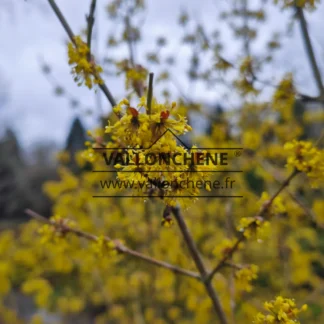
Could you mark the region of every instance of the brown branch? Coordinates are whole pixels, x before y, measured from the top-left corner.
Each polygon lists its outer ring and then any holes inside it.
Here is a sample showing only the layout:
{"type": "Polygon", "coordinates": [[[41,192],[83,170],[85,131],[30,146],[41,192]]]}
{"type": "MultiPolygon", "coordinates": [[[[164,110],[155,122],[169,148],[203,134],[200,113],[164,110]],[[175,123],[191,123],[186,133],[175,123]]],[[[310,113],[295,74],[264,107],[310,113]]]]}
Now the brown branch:
{"type": "Polygon", "coordinates": [[[281,185],[277,191],[270,199],[267,203],[263,210],[261,211],[260,216],[263,216],[265,213],[269,208],[275,199],[289,184],[292,179],[299,173],[301,172],[296,169],[287,177],[287,179],[283,181],[281,185]]]}
{"type": "Polygon", "coordinates": [[[91,58],[91,52],[92,36],[93,28],[95,21],[95,14],[96,4],[96,0],[92,0],[91,4],[90,5],[89,15],[86,18],[88,24],[87,33],[87,45],[89,49],[89,61],[91,58]]]}
{"type": "MultiPolygon", "coordinates": [[[[75,36],[71,28],[54,0],[48,0],[49,3],[54,12],[65,30],[74,46],[76,46],[75,37],[75,36]]],[[[101,84],[99,84],[99,86],[102,91],[105,95],[110,103],[112,107],[116,106],[117,104],[115,100],[110,91],[105,83],[101,84]]]]}
{"type": "MultiPolygon", "coordinates": [[[[175,273],[191,277],[196,279],[201,280],[201,278],[199,274],[179,267],[168,263],[163,261],[158,260],[131,249],[127,247],[117,240],[113,240],[107,236],[104,237],[107,242],[114,242],[115,248],[117,252],[125,254],[139,259],[146,262],[154,265],[160,267],[167,269],[175,273]]],[[[55,227],[65,233],[71,233],[79,237],[87,239],[87,240],[96,242],[98,239],[98,237],[94,235],[66,225],[61,223],[54,222],[29,209],[25,209],[25,213],[35,219],[43,223],[51,225],[55,227]]]]}
{"type": "MultiPolygon", "coordinates": [[[[316,216],[303,200],[303,197],[300,196],[296,193],[294,193],[289,190],[286,191],[289,195],[294,201],[304,212],[311,220],[315,225],[322,228],[322,226],[316,222],[316,216]]],[[[272,166],[268,163],[267,162],[260,159],[260,164],[267,172],[271,174],[277,183],[281,183],[282,181],[281,177],[274,171],[276,170],[270,170],[272,166]]]]}
{"type": "Polygon", "coordinates": [[[219,319],[221,324],[227,324],[228,322],[224,311],[221,304],[218,296],[210,281],[206,280],[208,273],[199,252],[197,247],[192,237],[185,221],[183,217],[179,208],[177,207],[172,207],[172,212],[178,224],[190,253],[193,260],[200,274],[205,287],[208,294],[213,304],[214,309],[219,319]]]}
{"type": "MultiPolygon", "coordinates": [[[[228,251],[218,263],[215,267],[208,275],[206,279],[207,282],[210,282],[216,273],[221,269],[228,264],[228,261],[232,256],[238,249],[240,244],[241,243],[245,240],[244,231],[239,233],[239,236],[236,241],[232,248],[228,251]]],[[[276,197],[288,186],[290,182],[299,172],[298,170],[294,170],[281,185],[279,188],[268,201],[263,204],[259,212],[259,213],[254,217],[259,219],[264,217],[267,212],[271,206],[276,197]]],[[[249,224],[249,227],[252,227],[256,225],[256,220],[249,224]]]]}
{"type": "Polygon", "coordinates": [[[226,263],[225,261],[224,266],[235,269],[236,270],[241,270],[249,267],[249,265],[236,264],[229,261],[227,262],[226,263]]]}
{"type": "Polygon", "coordinates": [[[209,274],[207,277],[206,281],[209,282],[211,281],[215,274],[227,264],[227,262],[238,249],[239,246],[245,239],[244,233],[240,233],[240,235],[237,239],[235,243],[232,248],[228,251],[218,263],[215,267],[209,274]]]}
{"type": "Polygon", "coordinates": [[[303,198],[299,196],[288,191],[289,196],[293,199],[295,203],[299,206],[310,219],[313,224],[315,224],[315,226],[322,228],[324,228],[322,225],[317,223],[317,219],[316,216],[311,209],[307,207],[305,203],[303,202],[303,198]]]}
{"type": "Polygon", "coordinates": [[[65,18],[54,0],[48,0],[49,3],[52,9],[61,23],[63,27],[68,35],[71,41],[75,46],[76,44],[74,38],[75,36],[71,28],[67,22],[65,18]]]}
{"type": "Polygon", "coordinates": [[[153,81],[154,75],[155,74],[151,73],[149,75],[149,82],[147,98],[147,106],[148,112],[147,110],[148,115],[151,115],[152,111],[152,106],[153,90],[153,81]]]}
{"type": "Polygon", "coordinates": [[[301,30],[302,35],[307,54],[312,70],[319,92],[319,97],[323,98],[324,94],[324,89],[320,71],[316,60],[312,44],[310,38],[309,34],[306,20],[304,15],[303,8],[297,5],[295,7],[297,16],[300,22],[301,30]]]}

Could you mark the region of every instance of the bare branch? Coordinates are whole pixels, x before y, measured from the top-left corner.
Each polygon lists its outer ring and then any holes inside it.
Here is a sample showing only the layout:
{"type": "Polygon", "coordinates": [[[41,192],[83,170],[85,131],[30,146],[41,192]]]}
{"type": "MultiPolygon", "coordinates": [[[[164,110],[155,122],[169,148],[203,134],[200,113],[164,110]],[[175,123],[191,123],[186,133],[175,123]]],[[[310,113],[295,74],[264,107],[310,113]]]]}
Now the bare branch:
{"type": "MultiPolygon", "coordinates": [[[[235,243],[232,248],[228,251],[218,263],[215,267],[208,275],[206,281],[209,282],[211,281],[215,274],[227,264],[228,264],[228,261],[232,256],[238,249],[241,242],[242,243],[245,239],[244,232],[240,232],[238,237],[235,243]]],[[[259,212],[256,216],[257,218],[264,217],[267,211],[268,211],[276,197],[287,187],[292,179],[299,173],[301,173],[297,170],[294,170],[281,185],[279,188],[267,202],[263,204],[259,212]]],[[[256,221],[254,221],[249,225],[250,227],[254,226],[256,221]]]]}
{"type": "Polygon", "coordinates": [[[236,270],[241,270],[249,267],[249,265],[236,264],[228,261],[229,262],[225,262],[224,266],[232,268],[236,270]]]}
{"type": "Polygon", "coordinates": [[[149,83],[147,99],[147,104],[148,112],[146,112],[150,115],[152,112],[151,110],[152,106],[153,90],[153,81],[154,75],[155,74],[151,73],[149,75],[149,83]]]}
{"type": "Polygon", "coordinates": [[[54,12],[61,23],[63,27],[68,35],[71,41],[75,46],[76,44],[74,38],[75,36],[72,30],[62,13],[54,0],[48,0],[49,3],[54,12]]]}
{"type": "Polygon", "coordinates": [[[87,32],[87,45],[89,49],[89,61],[91,58],[91,52],[92,36],[93,28],[95,20],[95,14],[96,4],[96,0],[92,0],[90,7],[89,13],[90,14],[86,17],[88,25],[87,32]]]}
{"type": "MultiPolygon", "coordinates": [[[[316,222],[316,216],[303,200],[303,197],[300,196],[296,193],[294,193],[289,190],[286,191],[289,195],[300,208],[303,209],[304,213],[309,217],[311,221],[315,223],[317,227],[322,227],[321,225],[316,222]]],[[[277,183],[281,183],[282,181],[281,177],[274,171],[276,170],[271,170],[271,165],[267,163],[267,162],[260,159],[260,164],[264,169],[265,170],[272,175],[277,183]]]]}
{"type": "MultiPolygon", "coordinates": [[[[117,240],[113,240],[107,236],[104,237],[107,242],[114,242],[115,248],[117,252],[121,253],[137,258],[153,265],[167,269],[175,273],[201,280],[201,278],[199,274],[179,267],[160,260],[155,259],[127,247],[117,240]]],[[[85,238],[87,240],[96,242],[98,239],[98,237],[92,234],[67,226],[67,225],[54,222],[29,209],[25,209],[25,213],[35,219],[43,223],[51,225],[61,230],[66,233],[71,233],[79,237],[85,238]]]]}
{"type": "Polygon", "coordinates": [[[296,5],[295,7],[297,16],[300,22],[301,30],[302,35],[306,50],[308,58],[309,59],[313,74],[319,91],[319,95],[322,99],[323,98],[324,94],[324,89],[319,68],[316,60],[312,44],[310,38],[308,30],[307,24],[302,7],[296,5]]]}
{"type": "Polygon", "coordinates": [[[201,278],[205,286],[207,292],[213,304],[214,309],[218,316],[221,324],[227,324],[228,322],[218,296],[210,281],[207,281],[208,273],[199,252],[197,247],[192,237],[184,219],[180,211],[180,209],[176,207],[172,207],[172,212],[178,224],[190,253],[192,258],[195,263],[198,270],[201,276],[201,278]]]}

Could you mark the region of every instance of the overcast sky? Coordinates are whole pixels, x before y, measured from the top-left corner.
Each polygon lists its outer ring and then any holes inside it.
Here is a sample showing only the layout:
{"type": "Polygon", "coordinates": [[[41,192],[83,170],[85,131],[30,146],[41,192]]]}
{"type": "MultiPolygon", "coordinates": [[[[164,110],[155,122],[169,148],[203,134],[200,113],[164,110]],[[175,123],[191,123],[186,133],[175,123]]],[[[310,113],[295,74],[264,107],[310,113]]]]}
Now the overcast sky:
{"type": "MultiPolygon", "coordinates": [[[[93,106],[95,101],[95,94],[85,88],[79,88],[73,83],[66,57],[66,48],[64,44],[66,37],[62,28],[54,15],[49,8],[46,0],[0,0],[0,5],[8,5],[6,10],[0,6],[0,75],[0,117],[1,133],[7,126],[16,130],[20,141],[26,148],[36,142],[44,140],[54,141],[62,145],[74,116],[81,115],[77,110],[73,110],[66,99],[53,96],[53,87],[46,79],[40,69],[40,58],[44,58],[52,67],[54,76],[72,93],[81,100],[84,107],[93,106]],[[5,93],[8,101],[1,100],[5,93]]],[[[208,27],[217,23],[219,9],[227,6],[227,0],[147,0],[148,6],[147,14],[143,28],[145,42],[144,49],[149,48],[156,35],[162,34],[168,37],[175,43],[180,33],[176,22],[181,8],[186,8],[208,27]]],[[[284,69],[297,71],[297,83],[309,92],[315,94],[315,88],[308,62],[305,58],[303,44],[301,40],[298,25],[296,25],[294,34],[287,41],[278,61],[278,73],[284,69]]],[[[76,34],[85,26],[85,15],[88,10],[90,0],[56,0],[76,34]]],[[[307,16],[315,49],[323,72],[324,44],[323,30],[324,26],[324,8],[321,4],[318,11],[307,16]]],[[[105,15],[103,8],[107,1],[98,0],[98,23],[100,28],[98,53],[102,54],[105,49],[103,43],[111,25],[106,23],[105,15]]],[[[272,10],[271,27],[280,29],[284,27],[285,18],[289,14],[272,10]]],[[[122,95],[122,84],[115,80],[107,80],[108,85],[118,100],[122,95]]],[[[95,124],[95,116],[89,116],[81,118],[88,128],[95,124]]],[[[175,48],[182,69],[187,52],[182,52],[175,48]]],[[[217,100],[217,93],[209,92],[206,96],[207,100],[217,100]]],[[[105,112],[109,110],[109,104],[103,100],[105,112]]],[[[262,30],[265,39],[270,28],[262,30]]],[[[205,94],[200,92],[200,98],[205,94]]],[[[230,43],[227,49],[231,49],[230,43]]]]}

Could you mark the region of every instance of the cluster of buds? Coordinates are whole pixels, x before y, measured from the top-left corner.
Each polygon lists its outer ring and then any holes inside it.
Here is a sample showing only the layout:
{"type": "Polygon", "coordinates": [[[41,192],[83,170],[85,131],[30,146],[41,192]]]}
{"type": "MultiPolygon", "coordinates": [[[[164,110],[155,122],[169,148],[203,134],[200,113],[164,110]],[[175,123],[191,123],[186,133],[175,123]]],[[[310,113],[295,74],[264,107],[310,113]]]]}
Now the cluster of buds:
{"type": "Polygon", "coordinates": [[[258,313],[255,319],[254,324],[270,324],[274,323],[289,324],[296,324],[300,323],[298,319],[298,314],[303,311],[307,311],[307,305],[303,305],[301,308],[297,308],[294,299],[283,298],[282,296],[278,296],[275,300],[268,302],[264,302],[264,308],[272,314],[266,314],[258,313]]]}
{"type": "Polygon", "coordinates": [[[38,229],[38,233],[42,236],[42,242],[45,243],[50,242],[57,243],[59,239],[63,238],[67,235],[66,234],[70,232],[70,228],[72,228],[76,225],[73,221],[56,215],[50,218],[51,223],[43,225],[43,226],[38,229]]]}
{"type": "Polygon", "coordinates": [[[98,85],[103,84],[103,80],[101,79],[100,74],[103,70],[101,66],[96,64],[90,52],[90,50],[86,43],[82,41],[81,36],[76,36],[74,39],[74,43],[68,43],[68,49],[69,65],[72,65],[72,74],[74,75],[74,79],[80,87],[83,83],[90,89],[92,89],[93,85],[98,85]]]}

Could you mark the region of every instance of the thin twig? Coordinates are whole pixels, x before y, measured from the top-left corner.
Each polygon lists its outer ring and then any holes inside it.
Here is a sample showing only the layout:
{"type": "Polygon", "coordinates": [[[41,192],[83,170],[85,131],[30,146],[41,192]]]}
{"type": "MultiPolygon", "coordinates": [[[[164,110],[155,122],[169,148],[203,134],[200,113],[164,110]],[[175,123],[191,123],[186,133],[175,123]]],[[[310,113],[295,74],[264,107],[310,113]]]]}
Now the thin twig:
{"type": "MultiPolygon", "coordinates": [[[[117,252],[125,254],[137,258],[153,265],[167,269],[175,273],[191,277],[200,280],[201,278],[199,274],[179,267],[160,260],[155,259],[136,251],[129,248],[124,245],[117,240],[113,240],[107,236],[104,237],[107,242],[114,242],[115,248],[117,252]]],[[[25,209],[25,213],[35,219],[43,223],[51,225],[55,227],[65,233],[71,233],[79,237],[85,238],[87,240],[96,242],[98,239],[98,237],[94,235],[66,225],[61,223],[54,222],[29,209],[25,209]]]]}
{"type": "Polygon", "coordinates": [[[243,233],[240,233],[240,235],[237,239],[235,243],[232,248],[228,251],[218,263],[212,271],[211,271],[206,280],[208,282],[210,282],[216,273],[225,266],[227,262],[238,249],[239,245],[245,240],[245,237],[243,233]]]}
{"type": "Polygon", "coordinates": [[[48,0],[49,3],[54,12],[61,23],[63,27],[68,35],[71,41],[75,46],[76,44],[74,37],[75,39],[75,36],[71,28],[67,22],[65,18],[54,0],[48,0]]]}
{"type": "Polygon", "coordinates": [[[301,172],[296,169],[287,177],[288,178],[284,181],[283,181],[281,185],[277,191],[270,199],[265,206],[263,211],[261,211],[260,216],[263,216],[264,214],[269,208],[275,199],[289,184],[292,179],[299,173],[301,172]]]}
{"type": "MultiPolygon", "coordinates": [[[[311,220],[313,222],[318,226],[321,227],[316,221],[316,216],[311,209],[307,207],[306,203],[303,201],[303,197],[300,196],[296,193],[291,192],[290,190],[286,190],[289,195],[294,201],[304,212],[311,220]]],[[[272,166],[265,161],[264,161],[260,159],[260,164],[263,168],[265,170],[272,175],[275,180],[277,183],[281,183],[282,181],[281,177],[274,171],[276,170],[270,170],[272,166]]]]}
{"type": "Polygon", "coordinates": [[[147,102],[148,114],[149,116],[152,112],[152,106],[153,90],[153,85],[154,73],[150,73],[149,76],[149,84],[148,89],[147,102]]]}
{"type": "MultiPolygon", "coordinates": [[[[54,0],[48,0],[49,3],[54,12],[68,35],[72,43],[76,46],[75,37],[75,36],[71,28],[54,0]]],[[[112,107],[115,107],[117,104],[115,100],[110,91],[105,83],[101,84],[99,84],[99,86],[102,91],[105,95],[110,103],[112,107]]]]}
{"type": "Polygon", "coordinates": [[[248,35],[249,26],[248,23],[249,19],[248,12],[248,0],[243,0],[242,3],[243,20],[244,36],[244,47],[245,55],[249,57],[251,56],[250,53],[250,39],[248,35]]]}
{"type": "Polygon", "coordinates": [[[305,203],[303,202],[303,198],[294,194],[289,191],[288,192],[289,196],[293,199],[296,204],[304,211],[305,215],[306,215],[311,219],[312,223],[316,225],[317,227],[324,228],[322,225],[317,223],[316,215],[315,215],[311,209],[307,207],[305,203]]]}
{"type": "Polygon", "coordinates": [[[241,270],[249,267],[249,265],[236,264],[228,261],[229,262],[225,262],[224,265],[224,266],[232,268],[236,270],[241,270]]]}
{"type": "Polygon", "coordinates": [[[183,217],[179,208],[177,207],[173,207],[172,212],[178,224],[190,253],[193,260],[200,274],[205,287],[208,294],[213,304],[214,309],[218,316],[221,324],[227,324],[228,322],[224,311],[221,304],[218,296],[210,281],[206,281],[208,274],[207,270],[201,257],[197,247],[192,237],[185,221],[183,217]]]}
{"type": "Polygon", "coordinates": [[[92,0],[91,4],[90,5],[89,15],[86,17],[88,25],[87,32],[87,45],[89,49],[89,61],[91,58],[91,52],[92,36],[93,28],[95,20],[95,14],[96,4],[96,0],[92,0]]]}
{"type": "MultiPolygon", "coordinates": [[[[215,267],[208,275],[206,281],[210,282],[216,273],[225,266],[228,262],[228,261],[232,256],[238,249],[240,244],[244,241],[246,237],[245,238],[244,232],[240,232],[238,237],[235,243],[232,248],[228,251],[218,263],[215,267]]],[[[279,188],[267,202],[263,204],[259,212],[255,217],[259,219],[264,217],[267,212],[271,206],[276,197],[287,187],[292,179],[299,173],[301,173],[297,170],[294,170],[281,185],[279,188]]],[[[249,224],[250,227],[255,226],[256,222],[256,221],[253,222],[249,224]]]]}
{"type": "Polygon", "coordinates": [[[322,97],[324,96],[324,89],[320,71],[316,60],[312,44],[310,38],[309,34],[306,20],[304,15],[303,8],[297,5],[295,7],[297,16],[300,22],[301,30],[302,35],[306,50],[308,58],[309,59],[312,70],[319,92],[319,96],[322,97]]]}

